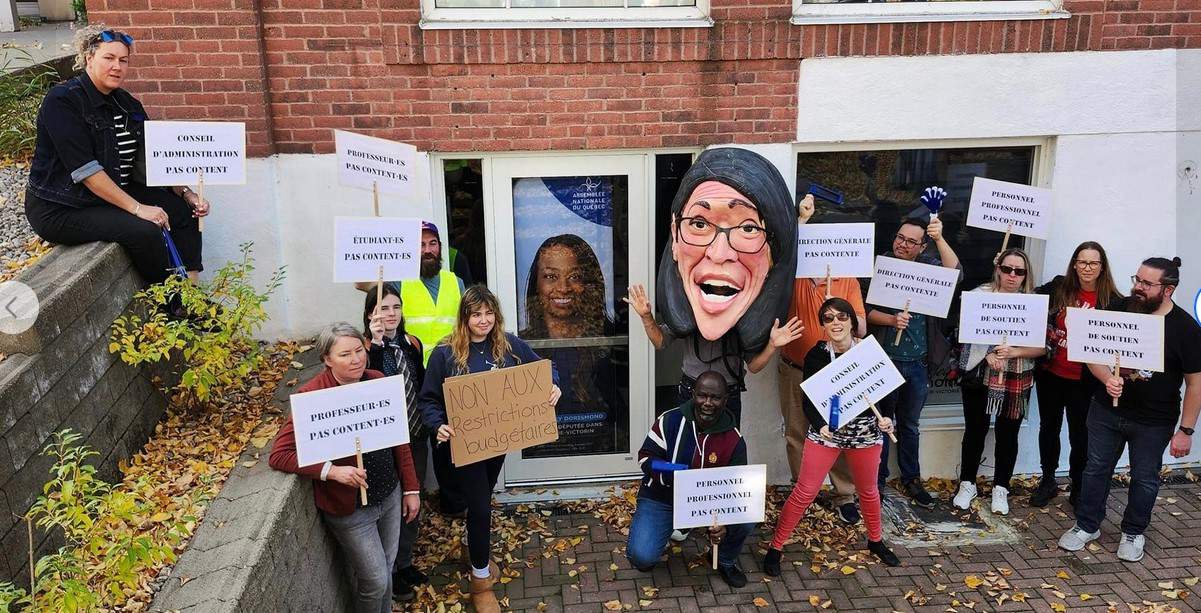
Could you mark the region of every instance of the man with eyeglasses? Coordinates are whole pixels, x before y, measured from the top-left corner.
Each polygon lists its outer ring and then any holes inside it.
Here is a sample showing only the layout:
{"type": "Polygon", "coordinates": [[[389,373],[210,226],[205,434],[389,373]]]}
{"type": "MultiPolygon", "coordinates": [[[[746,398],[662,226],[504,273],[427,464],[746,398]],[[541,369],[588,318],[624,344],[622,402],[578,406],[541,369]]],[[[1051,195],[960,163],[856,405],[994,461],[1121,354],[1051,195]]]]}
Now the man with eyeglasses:
{"type": "MultiPolygon", "coordinates": [[[[923,508],[932,508],[937,501],[922,485],[919,458],[919,421],[929,393],[930,372],[948,359],[951,346],[941,329],[943,320],[915,313],[908,313],[873,305],[866,315],[872,331],[905,379],[905,383],[881,401],[882,408],[888,407],[895,416],[901,491],[923,508]],[[903,330],[900,344],[894,343],[897,330],[903,330]]],[[[917,218],[904,218],[890,249],[884,256],[960,270],[960,281],[963,277],[959,259],[943,235],[943,223],[936,217],[927,222],[917,218]],[[937,254],[927,252],[929,241],[933,241],[937,254]]],[[[888,459],[889,441],[885,438],[879,472],[881,489],[889,475],[888,459]]]]}
{"type": "Polygon", "coordinates": [[[1105,385],[1094,394],[1088,417],[1088,457],[1082,480],[1082,490],[1075,510],[1076,524],[1059,539],[1059,547],[1076,552],[1099,537],[1114,470],[1125,446],[1129,446],[1130,481],[1128,499],[1121,524],[1122,535],[1117,552],[1117,558],[1131,562],[1140,561],[1144,554],[1145,536],[1159,489],[1163,454],[1166,447],[1173,457],[1180,458],[1190,454],[1192,438],[1201,408],[1201,325],[1171,300],[1179,282],[1180,259],[1155,257],[1145,260],[1132,278],[1133,288],[1124,305],[1125,311],[1164,316],[1164,372],[1134,371],[1123,369],[1117,377],[1104,365],[1088,364],[1090,372],[1105,385]],[[1112,398],[1118,398],[1119,407],[1113,408],[1112,398]]]}

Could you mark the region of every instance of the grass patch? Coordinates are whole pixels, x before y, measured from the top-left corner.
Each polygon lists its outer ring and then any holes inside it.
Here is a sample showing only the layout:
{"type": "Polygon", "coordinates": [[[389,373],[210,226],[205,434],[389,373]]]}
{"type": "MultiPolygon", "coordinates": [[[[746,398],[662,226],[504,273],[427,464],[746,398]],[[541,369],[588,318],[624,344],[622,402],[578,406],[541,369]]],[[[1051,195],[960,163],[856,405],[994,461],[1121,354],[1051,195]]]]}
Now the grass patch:
{"type": "MultiPolygon", "coordinates": [[[[56,70],[44,64],[39,64],[0,76],[0,159],[25,160],[32,156],[36,139],[36,118],[41,103],[47,91],[60,79],[56,70]]],[[[5,72],[15,60],[10,58],[0,69],[5,72]]],[[[31,58],[26,52],[26,61],[31,58]]]]}

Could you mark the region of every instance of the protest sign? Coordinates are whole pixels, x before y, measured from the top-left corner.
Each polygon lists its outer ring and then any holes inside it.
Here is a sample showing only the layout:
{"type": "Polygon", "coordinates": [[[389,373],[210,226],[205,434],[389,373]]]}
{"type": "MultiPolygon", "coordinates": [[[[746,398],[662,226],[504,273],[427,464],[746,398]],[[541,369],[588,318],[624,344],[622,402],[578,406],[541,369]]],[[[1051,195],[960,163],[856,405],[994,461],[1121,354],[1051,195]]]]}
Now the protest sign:
{"type": "Polygon", "coordinates": [[[541,360],[530,364],[447,378],[443,384],[448,420],[455,433],[450,439],[452,460],[457,467],[559,439],[555,409],[550,400],[552,381],[550,360],[541,360]]]}
{"type": "Polygon", "coordinates": [[[1049,235],[1051,203],[1051,190],[1027,185],[976,177],[973,185],[966,224],[970,226],[1044,239],[1049,235]]]}
{"type": "Polygon", "coordinates": [[[904,379],[873,335],[869,336],[803,382],[800,387],[824,418],[829,423],[831,396],[840,396],[840,426],[844,426],[865,411],[869,410],[868,401],[875,403],[904,383],[904,379]]]}
{"type": "Polygon", "coordinates": [[[334,130],[335,145],[339,169],[339,183],[346,186],[380,190],[385,193],[407,196],[412,194],[417,151],[412,145],[363,135],[341,130],[334,130]]]}
{"type": "Polygon", "coordinates": [[[334,282],[376,281],[380,279],[398,280],[418,278],[420,271],[421,220],[413,218],[368,217],[335,217],[334,238],[335,265],[334,270],[334,282]]]}
{"type": "Polygon", "coordinates": [[[1005,344],[1016,347],[1045,347],[1049,295],[971,291],[961,293],[961,306],[959,328],[959,342],[989,345],[1005,344]]]}
{"type": "Polygon", "coordinates": [[[875,305],[907,310],[935,317],[945,317],[949,310],[959,275],[959,270],[878,255],[866,302],[875,305]]]}
{"type": "Polygon", "coordinates": [[[202,175],[204,183],[224,185],[242,184],[246,182],[245,123],[237,122],[147,121],[145,125],[145,142],[146,178],[148,186],[170,186],[195,184],[202,175]]]}
{"type": "Polygon", "coordinates": [[[1068,360],[1076,362],[1097,364],[1114,367],[1116,356],[1120,357],[1120,367],[1125,368],[1162,372],[1164,357],[1164,317],[1157,315],[1078,308],[1067,308],[1066,320],[1068,360]]]}
{"type": "Polygon", "coordinates": [[[766,464],[694,469],[674,472],[673,525],[674,529],[682,529],[761,522],[765,519],[766,477],[766,464]]]}
{"type": "Polygon", "coordinates": [[[298,465],[307,466],[356,454],[356,443],[361,443],[361,449],[364,453],[409,442],[405,389],[403,377],[387,377],[315,391],[291,395],[290,400],[296,443],[298,465]]]}
{"type": "Polygon", "coordinates": [[[870,277],[873,271],[875,226],[871,223],[807,223],[799,225],[796,278],[825,278],[828,272],[831,277],[870,277]]]}

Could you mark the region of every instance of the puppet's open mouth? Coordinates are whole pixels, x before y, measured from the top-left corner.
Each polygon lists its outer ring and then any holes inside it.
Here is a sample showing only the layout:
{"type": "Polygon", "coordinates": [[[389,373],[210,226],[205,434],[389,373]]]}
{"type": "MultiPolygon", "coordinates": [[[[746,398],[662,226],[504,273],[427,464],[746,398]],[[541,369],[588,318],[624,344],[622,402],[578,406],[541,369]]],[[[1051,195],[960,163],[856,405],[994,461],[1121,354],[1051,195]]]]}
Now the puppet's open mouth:
{"type": "Polygon", "coordinates": [[[726,302],[733,299],[743,289],[728,282],[717,280],[713,280],[697,284],[705,299],[714,302],[726,302]]]}

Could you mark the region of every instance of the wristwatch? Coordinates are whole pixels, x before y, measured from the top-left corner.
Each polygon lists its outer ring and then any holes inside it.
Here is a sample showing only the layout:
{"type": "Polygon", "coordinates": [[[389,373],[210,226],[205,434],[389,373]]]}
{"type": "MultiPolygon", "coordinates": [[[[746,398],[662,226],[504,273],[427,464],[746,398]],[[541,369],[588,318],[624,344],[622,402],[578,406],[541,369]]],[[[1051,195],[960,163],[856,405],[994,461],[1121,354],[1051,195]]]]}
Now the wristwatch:
{"type": "Polygon", "coordinates": [[[1184,427],[1186,426],[1181,425],[1180,427],[1179,425],[1179,430],[1189,436],[1192,436],[1194,433],[1194,428],[1184,427]]]}

